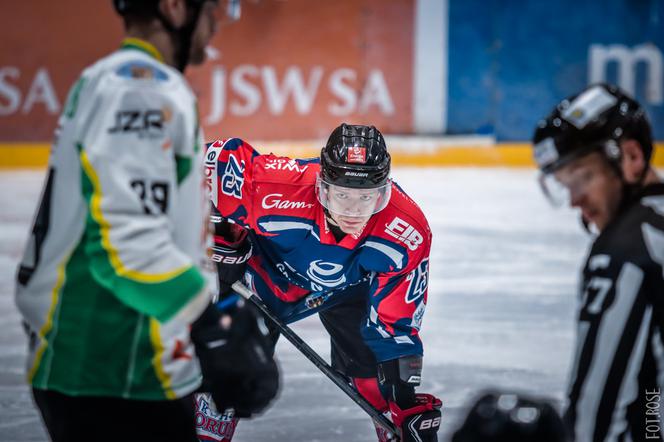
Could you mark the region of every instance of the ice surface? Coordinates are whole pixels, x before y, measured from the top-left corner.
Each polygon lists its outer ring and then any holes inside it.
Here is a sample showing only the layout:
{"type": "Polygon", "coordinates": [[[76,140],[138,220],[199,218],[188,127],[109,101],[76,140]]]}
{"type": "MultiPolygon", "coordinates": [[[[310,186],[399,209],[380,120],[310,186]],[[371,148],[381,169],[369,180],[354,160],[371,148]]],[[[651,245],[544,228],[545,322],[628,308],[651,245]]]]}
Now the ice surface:
{"type": "MultiPolygon", "coordinates": [[[[573,340],[574,309],[578,270],[589,243],[573,211],[551,209],[538,190],[534,170],[494,169],[404,169],[394,170],[394,177],[422,208],[429,220],[434,237],[430,266],[429,300],[422,330],[425,352],[422,390],[442,397],[444,405],[441,440],[446,441],[457,426],[469,402],[482,390],[489,387],[517,390],[551,398],[558,404],[563,397],[573,340]]],[[[0,172],[0,317],[0,442],[47,440],[24,381],[25,341],[13,300],[13,278],[40,191],[43,172],[0,172]]],[[[262,417],[240,423],[234,440],[241,442],[280,441],[296,442],[303,441],[376,441],[372,426],[365,414],[287,342],[282,339],[277,348],[284,384],[279,400],[262,417]]],[[[325,333],[316,317],[295,324],[295,330],[327,359],[329,350],[325,333]]]]}

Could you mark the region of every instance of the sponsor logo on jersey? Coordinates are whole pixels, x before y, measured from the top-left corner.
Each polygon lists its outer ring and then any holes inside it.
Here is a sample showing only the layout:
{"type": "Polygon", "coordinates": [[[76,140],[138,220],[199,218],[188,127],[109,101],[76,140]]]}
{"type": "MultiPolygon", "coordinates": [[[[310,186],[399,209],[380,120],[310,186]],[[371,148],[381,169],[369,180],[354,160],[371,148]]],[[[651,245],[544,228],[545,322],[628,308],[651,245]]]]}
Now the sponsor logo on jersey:
{"type": "Polygon", "coordinates": [[[407,281],[410,281],[405,298],[405,303],[412,303],[424,297],[428,284],[428,266],[429,260],[425,258],[415,269],[408,274],[407,281]]]}
{"type": "Polygon", "coordinates": [[[205,180],[206,185],[208,192],[212,193],[213,199],[212,199],[216,204],[216,186],[213,186],[213,176],[215,176],[216,166],[216,160],[218,153],[218,151],[210,146],[208,153],[206,154],[206,158],[204,166],[205,180]]]}
{"type": "Polygon", "coordinates": [[[281,209],[301,209],[314,207],[312,203],[307,203],[299,201],[291,201],[287,199],[282,199],[284,194],[277,193],[269,194],[264,197],[261,204],[263,208],[268,209],[276,208],[281,209]]]}
{"type": "Polygon", "coordinates": [[[421,328],[423,318],[426,306],[425,302],[420,302],[412,316],[411,327],[416,328],[414,329],[420,330],[421,328]]]}
{"type": "Polygon", "coordinates": [[[287,270],[286,271],[286,267],[285,263],[277,263],[276,266],[277,270],[287,279],[290,279],[290,276],[287,270]]]}
{"type": "MultiPolygon", "coordinates": [[[[346,282],[346,277],[343,273],[343,266],[339,264],[327,262],[321,260],[317,260],[310,263],[310,265],[307,271],[307,275],[313,282],[325,287],[332,288],[336,287],[346,282]]],[[[311,285],[318,291],[323,289],[321,288],[315,287],[315,283],[311,285]]]]}
{"type": "Polygon", "coordinates": [[[232,413],[219,413],[213,406],[210,393],[196,394],[196,405],[195,422],[197,435],[202,439],[211,441],[228,442],[232,439],[237,422],[233,417],[232,413]]]}
{"type": "Polygon", "coordinates": [[[181,359],[190,360],[192,359],[192,355],[186,352],[187,349],[184,343],[180,339],[176,339],[175,344],[176,344],[171,356],[173,360],[181,359]]]}
{"type": "Polygon", "coordinates": [[[135,133],[141,138],[158,138],[163,136],[164,124],[172,118],[172,111],[167,108],[163,109],[135,110],[124,110],[116,112],[115,117],[114,125],[108,129],[108,133],[112,134],[125,133],[135,133]]]}
{"type": "Polygon", "coordinates": [[[222,192],[227,195],[232,196],[238,199],[242,199],[242,189],[244,182],[244,178],[243,174],[245,169],[245,164],[244,160],[239,163],[233,154],[230,154],[228,162],[221,180],[222,186],[222,192]]]}
{"type": "Polygon", "coordinates": [[[305,172],[309,166],[307,165],[299,165],[294,159],[288,159],[279,158],[275,159],[268,159],[265,165],[266,170],[283,170],[301,173],[305,172]]]}
{"type": "Polygon", "coordinates": [[[423,236],[413,227],[403,220],[396,216],[390,223],[386,225],[385,233],[402,242],[412,251],[416,250],[423,241],[423,236]]]}
{"type": "Polygon", "coordinates": [[[351,163],[366,164],[366,148],[358,146],[356,147],[349,147],[347,151],[347,162],[351,163]]]}
{"type": "Polygon", "coordinates": [[[135,61],[131,61],[120,66],[116,71],[118,75],[125,78],[138,79],[155,79],[161,81],[166,81],[169,77],[165,71],[152,64],[135,61]]]}

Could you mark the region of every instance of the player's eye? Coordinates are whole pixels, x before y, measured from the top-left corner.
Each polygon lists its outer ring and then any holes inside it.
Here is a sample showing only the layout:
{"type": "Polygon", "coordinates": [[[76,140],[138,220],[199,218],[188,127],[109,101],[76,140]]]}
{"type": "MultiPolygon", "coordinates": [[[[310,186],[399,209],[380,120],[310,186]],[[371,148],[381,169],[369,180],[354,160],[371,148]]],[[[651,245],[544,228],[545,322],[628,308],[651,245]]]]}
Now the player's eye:
{"type": "Polygon", "coordinates": [[[335,198],[342,200],[344,200],[348,198],[348,195],[346,193],[340,192],[336,192],[335,194],[335,198]]]}
{"type": "Polygon", "coordinates": [[[374,196],[373,194],[364,194],[360,196],[361,201],[363,201],[367,202],[373,200],[374,196]]]}
{"type": "Polygon", "coordinates": [[[593,180],[594,176],[595,175],[594,170],[591,169],[584,171],[585,172],[581,175],[580,180],[583,183],[587,183],[593,180]]]}

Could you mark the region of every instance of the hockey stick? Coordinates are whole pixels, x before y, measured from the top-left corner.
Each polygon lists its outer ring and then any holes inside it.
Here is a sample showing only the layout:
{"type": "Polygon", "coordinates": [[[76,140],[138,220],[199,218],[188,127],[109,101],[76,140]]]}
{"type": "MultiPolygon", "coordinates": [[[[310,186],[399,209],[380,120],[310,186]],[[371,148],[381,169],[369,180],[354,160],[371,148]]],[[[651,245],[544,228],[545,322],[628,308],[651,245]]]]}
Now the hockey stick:
{"type": "Polygon", "coordinates": [[[268,319],[272,321],[281,333],[308,359],[335,384],[351,399],[358,405],[381,427],[390,434],[394,441],[398,441],[397,432],[394,424],[387,419],[382,413],[374,408],[369,402],[347,383],[345,379],[338,373],[307,344],[286,324],[265,305],[259,296],[239,281],[232,284],[232,288],[244,298],[250,301],[259,308],[268,319]]]}

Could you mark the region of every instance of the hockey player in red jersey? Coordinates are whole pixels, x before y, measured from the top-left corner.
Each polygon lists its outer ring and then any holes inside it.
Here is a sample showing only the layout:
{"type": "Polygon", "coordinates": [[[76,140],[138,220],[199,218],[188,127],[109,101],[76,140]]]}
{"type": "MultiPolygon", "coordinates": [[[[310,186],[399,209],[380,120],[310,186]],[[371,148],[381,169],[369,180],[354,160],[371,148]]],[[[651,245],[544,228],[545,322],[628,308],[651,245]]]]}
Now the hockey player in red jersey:
{"type": "MultiPolygon", "coordinates": [[[[423,212],[390,177],[390,159],[383,136],[375,127],[342,124],[333,131],[319,158],[304,160],[260,154],[240,138],[211,143],[207,151],[206,172],[214,206],[221,216],[217,228],[213,258],[225,264],[220,267],[220,285],[225,296],[229,293],[231,284],[241,278],[258,294],[269,308],[289,324],[317,312],[331,338],[332,366],[345,375],[355,388],[379,410],[390,413],[403,441],[435,441],[440,422],[440,400],[430,394],[415,394],[415,388],[420,384],[423,350],[419,332],[426,303],[431,232],[423,212]]],[[[379,440],[386,440],[386,435],[378,430],[379,440]]]]}

